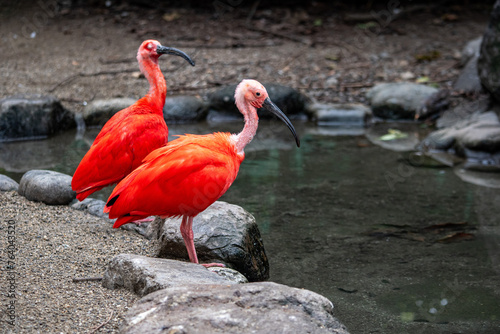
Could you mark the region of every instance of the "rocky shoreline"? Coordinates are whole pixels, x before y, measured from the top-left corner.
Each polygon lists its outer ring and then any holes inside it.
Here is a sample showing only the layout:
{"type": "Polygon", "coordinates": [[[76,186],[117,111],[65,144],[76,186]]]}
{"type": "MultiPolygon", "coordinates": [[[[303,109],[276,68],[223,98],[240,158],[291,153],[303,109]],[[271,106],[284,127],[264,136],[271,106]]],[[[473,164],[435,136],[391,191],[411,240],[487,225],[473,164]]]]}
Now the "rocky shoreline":
{"type": "Polygon", "coordinates": [[[95,207],[103,208],[104,202],[90,198],[84,203],[77,202],[68,182],[68,176],[57,172],[32,170],[24,175],[19,185],[13,180],[1,175],[0,209],[3,213],[2,230],[7,231],[13,225],[13,240],[1,245],[3,249],[12,248],[12,262],[8,269],[12,279],[3,289],[16,296],[10,313],[5,313],[1,319],[11,326],[9,330],[18,333],[38,331],[65,332],[85,332],[94,329],[128,333],[160,332],[166,329],[173,333],[227,331],[237,328],[239,332],[285,332],[288,327],[300,328],[306,332],[347,333],[347,329],[334,316],[334,308],[331,301],[313,292],[268,282],[247,283],[268,279],[268,263],[255,220],[252,216],[241,208],[222,202],[215,203],[194,222],[195,242],[200,258],[225,263],[228,268],[207,268],[187,262],[157,258],[158,255],[187,258],[182,240],[178,232],[178,221],[172,219],[165,222],[158,218],[152,223],[138,228],[134,226],[123,229],[112,229],[112,220],[95,207]],[[206,305],[207,293],[217,298],[209,298],[209,306],[206,305]],[[238,268],[244,275],[235,270],[230,267],[238,268]]]}

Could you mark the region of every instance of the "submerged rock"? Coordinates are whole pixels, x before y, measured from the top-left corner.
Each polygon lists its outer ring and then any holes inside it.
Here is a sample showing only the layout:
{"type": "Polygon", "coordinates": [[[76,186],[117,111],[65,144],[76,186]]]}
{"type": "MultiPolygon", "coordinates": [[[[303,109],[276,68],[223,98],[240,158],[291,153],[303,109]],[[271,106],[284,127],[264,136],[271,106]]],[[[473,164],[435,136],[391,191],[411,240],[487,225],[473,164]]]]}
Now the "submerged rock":
{"type": "Polygon", "coordinates": [[[427,100],[439,91],[435,88],[415,83],[400,82],[402,83],[385,83],[379,84],[370,89],[367,94],[374,116],[386,119],[414,119],[419,110],[423,108],[427,100]]]}
{"type": "Polygon", "coordinates": [[[163,109],[164,118],[167,124],[176,123],[185,123],[199,121],[205,118],[207,113],[207,109],[205,103],[199,98],[195,96],[177,96],[173,97],[167,97],[165,101],[165,105],[163,109]]]}
{"type": "Polygon", "coordinates": [[[11,178],[5,175],[1,174],[0,175],[0,191],[10,191],[14,190],[17,191],[19,186],[19,184],[11,178]]]}
{"type": "Polygon", "coordinates": [[[496,100],[500,101],[500,20],[500,0],[497,0],[494,5],[489,24],[484,34],[481,46],[480,53],[477,64],[479,75],[482,83],[489,92],[493,95],[496,100]]]}
{"type": "Polygon", "coordinates": [[[237,284],[237,282],[217,274],[200,265],[188,262],[184,262],[172,260],[146,257],[146,256],[127,254],[120,254],[112,259],[108,265],[104,274],[102,284],[105,287],[110,289],[125,288],[141,296],[143,296],[161,289],[183,285],[196,284],[237,284]]]}
{"type": "Polygon", "coordinates": [[[63,108],[59,100],[52,96],[20,96],[18,97],[10,97],[0,100],[0,141],[7,141],[49,137],[58,132],[77,127],[73,113],[63,108]]]}
{"type": "Polygon", "coordinates": [[[374,144],[389,150],[399,152],[406,152],[414,150],[421,140],[419,131],[415,124],[407,123],[377,123],[370,127],[365,131],[365,135],[368,140],[374,144]],[[388,135],[392,133],[397,133],[400,135],[396,135],[391,138],[388,135]]]}
{"type": "Polygon", "coordinates": [[[125,323],[122,333],[206,333],[259,333],[263,334],[276,333],[330,333],[345,334],[349,331],[333,316],[333,304],[326,298],[308,290],[292,288],[287,286],[268,282],[236,285],[205,285],[201,284],[175,287],[164,289],[148,295],[139,300],[125,315],[125,323]]]}
{"type": "Polygon", "coordinates": [[[67,205],[76,198],[76,193],[71,188],[71,183],[72,177],[68,175],[53,171],[45,170],[31,170],[24,174],[20,181],[18,193],[29,200],[42,202],[51,205],[67,205]]]}
{"type": "Polygon", "coordinates": [[[371,111],[370,108],[362,104],[349,103],[345,104],[324,104],[316,103],[308,106],[308,111],[312,114],[318,125],[323,126],[352,127],[364,127],[371,115],[371,111]]]}
{"type": "MultiPolygon", "coordinates": [[[[303,94],[290,87],[274,84],[264,84],[265,87],[272,101],[287,115],[291,118],[299,117],[305,113],[308,100],[303,94]]],[[[213,109],[219,112],[232,114],[241,117],[240,113],[236,107],[234,97],[236,85],[230,85],[210,93],[207,96],[209,107],[209,109],[213,109]]],[[[262,112],[259,108],[258,112],[259,118],[273,118],[272,114],[266,112],[262,112]]],[[[212,116],[213,120],[218,118],[212,116]]],[[[219,119],[226,119],[223,117],[219,119]]]]}
{"type": "Polygon", "coordinates": [[[83,119],[86,126],[102,126],[115,114],[119,111],[128,107],[136,102],[136,100],[131,98],[114,98],[112,99],[94,100],[86,105],[83,112],[83,119]]]}
{"type": "Polygon", "coordinates": [[[469,163],[473,163],[474,169],[492,170],[496,166],[500,166],[500,122],[497,115],[492,111],[480,114],[475,114],[451,127],[444,128],[428,135],[419,145],[419,150],[426,151],[438,150],[452,152],[459,156],[467,158],[469,163]]]}
{"type": "MultiPolygon", "coordinates": [[[[217,201],[195,218],[193,224],[194,242],[200,262],[219,262],[225,264],[243,274],[250,281],[261,281],[269,278],[269,265],[259,230],[254,217],[239,206],[217,201]]],[[[166,219],[165,224],[152,224],[150,234],[153,240],[158,240],[158,257],[181,259],[188,259],[187,251],[179,229],[181,218],[166,219]]]]}

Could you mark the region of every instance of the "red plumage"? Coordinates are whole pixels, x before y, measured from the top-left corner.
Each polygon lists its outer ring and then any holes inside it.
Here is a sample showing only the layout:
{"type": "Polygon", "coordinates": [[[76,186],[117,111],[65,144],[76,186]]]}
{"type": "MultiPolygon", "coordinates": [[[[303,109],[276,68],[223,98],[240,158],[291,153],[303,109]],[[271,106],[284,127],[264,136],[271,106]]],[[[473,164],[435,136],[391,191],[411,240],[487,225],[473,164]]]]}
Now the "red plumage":
{"type": "MultiPolygon", "coordinates": [[[[264,87],[255,80],[243,80],[237,87],[235,94],[236,105],[245,118],[245,125],[243,131],[236,135],[225,133],[217,133],[205,135],[185,135],[152,152],[145,158],[144,163],[122,180],[116,187],[107,202],[104,212],[109,212],[109,218],[118,218],[113,227],[117,227],[153,215],[164,217],[182,216],[181,231],[191,262],[199,263],[194,245],[192,228],[193,218],[222,196],[234,181],[244,157],[244,148],[252,139],[256,132],[258,125],[257,108],[263,107],[276,115],[285,122],[292,132],[299,146],[299,140],[292,124],[279,108],[271,102],[264,87]]],[[[219,264],[204,264],[210,266],[219,264]]]]}
{"type": "Polygon", "coordinates": [[[163,116],[163,109],[167,89],[165,80],[158,65],[158,59],[161,54],[174,54],[184,58],[194,66],[194,63],[186,54],[179,50],[162,46],[158,41],[145,40],[139,48],[137,58],[141,70],[148,80],[150,87],[148,94],[129,107],[118,112],[106,123],[94,141],[91,147],[80,163],[73,176],[72,183],[72,189],[77,192],[77,199],[81,201],[91,194],[109,185],[117,183],[134,170],[151,151],[164,145],[168,142],[168,129],[163,116]]]}
{"type": "Polygon", "coordinates": [[[110,197],[104,211],[109,213],[110,218],[118,218],[113,227],[115,227],[153,215],[165,217],[184,216],[193,217],[204,210],[224,194],[236,178],[240,165],[244,158],[244,153],[238,154],[235,147],[231,142],[231,133],[215,133],[201,136],[193,135],[181,136],[167,145],[152,152],[144,159],[144,163],[117,185],[110,197]]]}

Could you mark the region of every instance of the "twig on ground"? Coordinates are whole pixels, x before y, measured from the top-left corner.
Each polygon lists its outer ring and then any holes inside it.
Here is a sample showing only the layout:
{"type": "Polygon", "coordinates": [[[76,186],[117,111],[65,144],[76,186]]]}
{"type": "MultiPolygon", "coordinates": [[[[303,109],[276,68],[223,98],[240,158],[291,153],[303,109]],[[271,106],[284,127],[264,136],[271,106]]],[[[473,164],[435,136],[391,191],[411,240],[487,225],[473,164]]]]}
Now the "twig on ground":
{"type": "Polygon", "coordinates": [[[368,82],[355,82],[353,83],[341,83],[339,89],[340,91],[344,91],[346,87],[347,88],[366,88],[371,87],[375,84],[368,82]]]}
{"type": "Polygon", "coordinates": [[[110,322],[114,314],[114,310],[113,309],[108,319],[104,322],[92,330],[91,333],[92,334],[96,333],[97,331],[106,325],[106,324],[110,322]]]}
{"type": "Polygon", "coordinates": [[[104,278],[102,277],[81,277],[79,278],[75,277],[71,280],[74,282],[78,282],[93,281],[100,281],[104,278]]]}

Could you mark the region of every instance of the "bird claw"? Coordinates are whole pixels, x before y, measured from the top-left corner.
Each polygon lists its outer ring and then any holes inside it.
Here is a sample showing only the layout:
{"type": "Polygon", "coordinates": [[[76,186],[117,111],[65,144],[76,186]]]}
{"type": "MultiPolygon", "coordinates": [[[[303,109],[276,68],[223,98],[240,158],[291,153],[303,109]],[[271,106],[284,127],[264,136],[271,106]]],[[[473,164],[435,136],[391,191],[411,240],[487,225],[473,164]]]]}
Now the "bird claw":
{"type": "Polygon", "coordinates": [[[210,263],[206,264],[200,264],[206,268],[213,267],[225,267],[225,265],[220,263],[210,263]]]}
{"type": "Polygon", "coordinates": [[[151,218],[143,218],[145,219],[141,219],[131,222],[132,223],[136,224],[137,226],[141,226],[141,223],[146,222],[151,222],[155,219],[151,218]]]}

